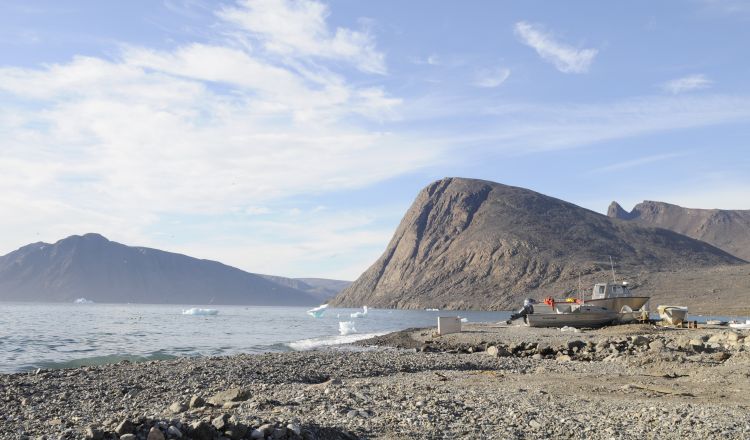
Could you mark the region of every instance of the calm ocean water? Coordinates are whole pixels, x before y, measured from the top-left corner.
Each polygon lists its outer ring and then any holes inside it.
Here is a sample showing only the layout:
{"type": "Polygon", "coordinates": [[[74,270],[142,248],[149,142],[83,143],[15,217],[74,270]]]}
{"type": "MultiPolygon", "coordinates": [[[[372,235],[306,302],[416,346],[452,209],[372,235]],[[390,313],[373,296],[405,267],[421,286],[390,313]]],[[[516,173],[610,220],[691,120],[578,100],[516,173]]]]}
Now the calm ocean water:
{"type": "Polygon", "coordinates": [[[179,356],[205,356],[299,350],[346,343],[371,336],[410,327],[435,326],[437,316],[461,316],[472,322],[494,322],[509,318],[509,312],[452,312],[385,310],[370,309],[365,317],[353,318],[349,315],[362,309],[328,309],[321,318],[316,319],[306,314],[308,308],[288,307],[205,306],[219,310],[216,316],[185,315],[181,312],[194,306],[115,304],[58,304],[0,303],[0,372],[7,373],[42,368],[69,367],[117,362],[123,359],[138,360],[163,359],[179,356]],[[341,335],[339,322],[353,322],[346,326],[349,334],[341,335]]]}

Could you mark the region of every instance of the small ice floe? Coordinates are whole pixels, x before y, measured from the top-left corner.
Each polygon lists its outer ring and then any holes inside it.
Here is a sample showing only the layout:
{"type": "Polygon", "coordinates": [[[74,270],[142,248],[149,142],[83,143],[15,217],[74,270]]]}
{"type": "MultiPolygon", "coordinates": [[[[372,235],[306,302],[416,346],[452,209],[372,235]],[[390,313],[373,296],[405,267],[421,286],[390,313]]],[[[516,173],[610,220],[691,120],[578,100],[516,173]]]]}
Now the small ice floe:
{"type": "Polygon", "coordinates": [[[93,304],[94,302],[93,300],[89,300],[85,298],[78,298],[74,300],[74,304],[93,304]]]}
{"type": "Polygon", "coordinates": [[[425,311],[440,311],[440,309],[436,308],[425,308],[425,311]]]}
{"type": "Polygon", "coordinates": [[[307,311],[307,314],[313,317],[314,318],[321,318],[326,310],[328,306],[327,304],[324,304],[317,307],[307,311]]]}
{"type": "Polygon", "coordinates": [[[362,312],[357,312],[350,314],[350,317],[353,318],[359,318],[367,316],[368,312],[368,307],[366,306],[364,306],[362,312]]]}
{"type": "Polygon", "coordinates": [[[565,332],[580,333],[580,331],[578,328],[567,326],[563,326],[560,330],[561,332],[565,332]]]}
{"type": "Polygon", "coordinates": [[[353,321],[343,321],[339,322],[339,329],[340,335],[344,336],[347,335],[358,332],[357,331],[353,321]]]}
{"type": "Polygon", "coordinates": [[[191,309],[182,310],[182,315],[186,315],[209,316],[216,315],[220,312],[216,309],[193,308],[189,308],[191,309]]]}

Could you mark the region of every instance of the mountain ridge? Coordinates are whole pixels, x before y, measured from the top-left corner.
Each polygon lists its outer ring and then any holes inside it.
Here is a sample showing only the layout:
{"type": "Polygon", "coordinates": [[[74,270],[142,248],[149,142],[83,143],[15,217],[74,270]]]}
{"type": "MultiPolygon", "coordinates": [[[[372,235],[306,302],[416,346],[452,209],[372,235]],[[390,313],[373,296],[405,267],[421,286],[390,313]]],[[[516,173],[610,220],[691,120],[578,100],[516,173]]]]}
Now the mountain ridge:
{"type": "Polygon", "coordinates": [[[610,204],[607,215],[611,217],[634,222],[643,225],[665,228],[698,240],[704,241],[746,261],[750,259],[750,210],[701,209],[687,208],[670,203],[646,200],[634,206],[630,212],[626,211],[615,201],[610,204]]]}
{"type": "Polygon", "coordinates": [[[264,305],[313,305],[319,303],[318,299],[305,292],[275,283],[260,276],[218,262],[145,247],[129,246],[109,240],[99,234],[90,233],[66,237],[52,244],[42,242],[32,243],[0,257],[0,300],[27,301],[56,301],[71,302],[76,298],[83,297],[98,302],[133,303],[222,304],[264,305]]]}

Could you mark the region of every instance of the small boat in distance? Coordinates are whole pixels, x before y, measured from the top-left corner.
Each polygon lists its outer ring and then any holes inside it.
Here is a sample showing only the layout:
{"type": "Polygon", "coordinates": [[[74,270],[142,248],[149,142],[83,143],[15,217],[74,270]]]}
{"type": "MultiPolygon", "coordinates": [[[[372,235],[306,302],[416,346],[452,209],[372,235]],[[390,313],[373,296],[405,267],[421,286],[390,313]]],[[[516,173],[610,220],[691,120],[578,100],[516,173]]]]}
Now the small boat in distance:
{"type": "Polygon", "coordinates": [[[590,299],[572,297],[557,299],[549,297],[542,302],[538,302],[532,299],[525,300],[523,308],[512,315],[510,321],[523,318],[526,325],[530,327],[598,327],[610,324],[632,322],[637,320],[648,313],[644,307],[648,302],[650,297],[632,295],[626,282],[620,284],[612,282],[595,284],[590,299]]]}
{"type": "Polygon", "coordinates": [[[750,329],[750,319],[746,319],[745,323],[742,323],[738,321],[736,322],[732,322],[728,325],[732,328],[739,329],[750,329]]]}

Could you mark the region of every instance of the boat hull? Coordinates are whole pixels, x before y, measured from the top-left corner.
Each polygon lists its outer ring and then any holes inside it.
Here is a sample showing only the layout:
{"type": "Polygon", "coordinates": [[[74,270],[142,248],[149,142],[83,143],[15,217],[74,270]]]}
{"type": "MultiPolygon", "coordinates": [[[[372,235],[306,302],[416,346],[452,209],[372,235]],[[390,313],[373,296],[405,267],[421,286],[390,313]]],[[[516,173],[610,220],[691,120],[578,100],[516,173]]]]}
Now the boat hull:
{"type": "Polygon", "coordinates": [[[650,297],[637,297],[632,296],[628,297],[614,297],[610,298],[586,300],[584,304],[606,308],[614,312],[624,313],[639,310],[649,301],[650,297]]]}
{"type": "Polygon", "coordinates": [[[562,327],[566,326],[575,327],[599,327],[607,325],[618,320],[618,314],[611,312],[588,312],[584,313],[536,313],[530,314],[525,317],[525,323],[530,327],[562,327]]]}

